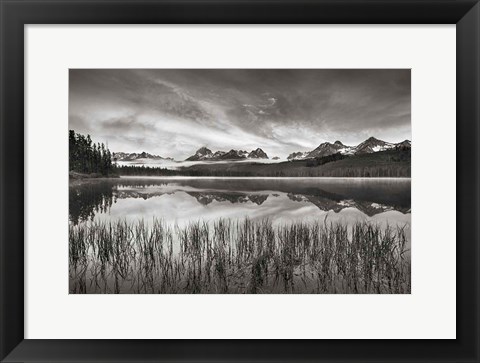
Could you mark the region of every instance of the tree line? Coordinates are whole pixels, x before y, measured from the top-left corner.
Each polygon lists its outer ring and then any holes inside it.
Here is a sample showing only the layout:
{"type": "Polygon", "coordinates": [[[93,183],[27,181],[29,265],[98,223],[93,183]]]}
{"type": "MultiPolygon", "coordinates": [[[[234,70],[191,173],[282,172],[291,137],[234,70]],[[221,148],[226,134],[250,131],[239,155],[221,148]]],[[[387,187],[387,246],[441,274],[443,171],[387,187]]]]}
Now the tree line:
{"type": "Polygon", "coordinates": [[[336,153],[327,156],[312,158],[314,159],[308,159],[306,165],[308,167],[314,167],[326,164],[330,162],[341,160],[346,158],[349,157],[340,153],[336,153]]]}
{"type": "Polygon", "coordinates": [[[94,143],[89,135],[85,136],[72,130],[69,130],[69,171],[74,171],[80,173],[91,174],[93,173],[107,176],[114,173],[115,167],[112,162],[112,155],[109,149],[102,143],[94,143]]]}
{"type": "Polygon", "coordinates": [[[128,176],[169,176],[182,175],[178,171],[165,168],[144,166],[145,165],[137,166],[133,165],[131,166],[124,165],[120,166],[117,166],[116,169],[119,175],[128,176]]]}
{"type": "Polygon", "coordinates": [[[181,176],[200,177],[204,176],[221,177],[410,177],[411,173],[411,168],[409,164],[405,163],[392,163],[388,165],[362,165],[336,166],[332,168],[324,168],[324,164],[318,167],[307,166],[302,168],[284,169],[280,170],[276,169],[263,169],[240,170],[216,169],[202,169],[182,168],[175,170],[144,166],[118,166],[116,170],[119,175],[128,176],[181,176]]]}

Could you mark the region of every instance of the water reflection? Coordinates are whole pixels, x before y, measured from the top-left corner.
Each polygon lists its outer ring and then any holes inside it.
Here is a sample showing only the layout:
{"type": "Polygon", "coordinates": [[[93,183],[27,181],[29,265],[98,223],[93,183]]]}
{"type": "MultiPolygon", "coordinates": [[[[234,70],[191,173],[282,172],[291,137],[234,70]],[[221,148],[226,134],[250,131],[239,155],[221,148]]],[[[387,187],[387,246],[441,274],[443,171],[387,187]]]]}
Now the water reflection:
{"type": "Polygon", "coordinates": [[[113,180],[90,180],[71,183],[69,190],[70,204],[69,247],[69,293],[410,293],[410,180],[301,179],[149,179],[122,178],[113,180]]]}
{"type": "Polygon", "coordinates": [[[97,213],[105,213],[109,211],[113,203],[115,203],[117,198],[116,189],[111,183],[99,182],[94,183],[90,182],[82,182],[84,183],[70,185],[69,190],[69,220],[75,224],[81,221],[92,220],[97,213]]]}
{"type": "Polygon", "coordinates": [[[231,203],[246,203],[250,202],[258,205],[262,205],[268,198],[268,194],[263,194],[257,195],[253,194],[249,195],[241,193],[229,192],[230,193],[220,192],[213,192],[188,192],[187,194],[195,198],[200,204],[204,205],[208,205],[215,201],[219,202],[223,202],[227,201],[231,203]]]}
{"type": "Polygon", "coordinates": [[[411,203],[411,185],[409,179],[238,179],[154,179],[122,178],[113,180],[91,180],[72,183],[69,189],[70,208],[69,213],[70,221],[75,224],[98,217],[107,218],[116,217],[135,218],[150,217],[169,218],[175,221],[198,217],[209,219],[227,215],[234,218],[246,216],[279,218],[283,221],[319,216],[319,211],[338,213],[342,212],[346,216],[356,213],[371,217],[386,213],[392,218],[404,221],[410,218],[400,217],[410,213],[411,203]],[[386,212],[397,212],[390,215],[386,212]]]}

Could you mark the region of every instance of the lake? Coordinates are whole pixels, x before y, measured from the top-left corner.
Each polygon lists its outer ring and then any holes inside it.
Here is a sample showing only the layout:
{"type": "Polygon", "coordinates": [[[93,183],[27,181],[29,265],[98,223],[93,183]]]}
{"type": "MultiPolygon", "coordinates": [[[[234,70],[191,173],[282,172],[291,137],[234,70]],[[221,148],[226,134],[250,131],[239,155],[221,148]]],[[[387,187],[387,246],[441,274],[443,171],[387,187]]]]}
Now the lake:
{"type": "Polygon", "coordinates": [[[194,219],[211,220],[219,218],[242,218],[246,216],[256,219],[269,218],[276,224],[294,221],[307,221],[327,218],[332,221],[341,219],[350,222],[356,220],[369,220],[381,222],[400,223],[410,224],[411,192],[411,179],[368,179],[294,178],[290,179],[278,178],[267,179],[239,178],[137,178],[124,177],[120,179],[84,181],[70,186],[70,221],[76,223],[91,219],[112,219],[125,218],[129,220],[160,218],[183,225],[194,219]]]}
{"type": "MultiPolygon", "coordinates": [[[[319,267],[312,262],[312,251],[327,258],[324,241],[333,241],[329,248],[345,255],[343,259],[351,258],[355,237],[359,241],[355,246],[367,240],[371,245],[357,251],[357,259],[368,259],[363,254],[373,253],[371,247],[387,243],[394,260],[381,259],[381,263],[396,267],[400,258],[410,261],[411,179],[285,178],[185,178],[124,177],[117,179],[88,180],[71,182],[69,188],[70,249],[75,258],[80,250],[85,256],[84,266],[89,272],[78,275],[77,259],[71,260],[70,292],[103,293],[107,292],[170,293],[196,292],[201,293],[249,292],[264,293],[297,292],[354,293],[389,292],[409,292],[409,282],[397,281],[400,291],[389,291],[385,281],[377,281],[373,276],[367,285],[364,279],[341,270],[342,261],[330,268],[344,275],[334,277],[327,283],[317,276],[306,279],[307,272],[319,267]],[[222,283],[217,275],[214,284],[201,278],[198,287],[191,283],[191,275],[180,269],[188,259],[194,267],[197,260],[201,263],[199,274],[205,276],[203,261],[218,261],[218,239],[224,240],[223,250],[234,260],[230,268],[237,273],[245,266],[252,268],[265,253],[255,254],[259,241],[273,241],[268,262],[260,267],[268,269],[276,255],[284,259],[290,246],[295,246],[294,254],[303,253],[297,260],[288,283],[266,283],[263,278],[253,284],[250,277],[222,277],[222,283]],[[178,275],[169,277],[176,280],[176,286],[170,286],[156,278],[140,284],[137,262],[138,253],[156,237],[160,242],[150,250],[151,260],[164,265],[152,251],[157,247],[160,256],[179,269],[178,275]],[[112,259],[119,259],[125,266],[125,274],[117,275],[116,280],[104,276],[103,284],[98,282],[98,273],[92,271],[102,266],[112,273],[117,271],[118,265],[112,264],[112,259]],[[308,267],[302,281],[299,260],[308,259],[308,267]],[[112,246],[117,242],[128,254],[128,258],[120,256],[112,246]],[[402,254],[398,255],[396,243],[403,239],[402,254]],[[239,240],[253,241],[251,246],[239,246],[239,240]],[[108,241],[109,250],[103,257],[99,254],[108,241]],[[194,261],[187,249],[198,250],[194,261]],[[234,265],[240,257],[247,258],[241,266],[234,265]],[[311,241],[313,235],[320,242],[317,248],[311,241]],[[149,240],[140,245],[139,240],[148,234],[149,240]],[[149,234],[154,229],[160,230],[160,234],[149,234]],[[201,248],[190,243],[199,240],[201,248]],[[360,279],[364,283],[360,288],[356,281],[360,279]],[[345,249],[338,241],[346,241],[345,249]],[[255,236],[245,238],[250,231],[255,236]],[[120,237],[129,242],[118,242],[120,237]],[[133,273],[129,279],[123,275],[133,273]],[[84,236],[93,235],[90,241],[84,236]],[[248,259],[243,253],[252,254],[248,259]],[[105,237],[109,227],[110,235],[105,237]],[[393,233],[391,239],[387,233],[393,233]]],[[[365,273],[365,266],[355,267],[355,273],[365,273]]],[[[271,267],[265,278],[273,274],[271,267]]],[[[391,272],[385,268],[387,278],[391,272]]],[[[331,254],[328,263],[335,258],[331,254]]],[[[165,273],[158,271],[149,275],[165,273]]]]}

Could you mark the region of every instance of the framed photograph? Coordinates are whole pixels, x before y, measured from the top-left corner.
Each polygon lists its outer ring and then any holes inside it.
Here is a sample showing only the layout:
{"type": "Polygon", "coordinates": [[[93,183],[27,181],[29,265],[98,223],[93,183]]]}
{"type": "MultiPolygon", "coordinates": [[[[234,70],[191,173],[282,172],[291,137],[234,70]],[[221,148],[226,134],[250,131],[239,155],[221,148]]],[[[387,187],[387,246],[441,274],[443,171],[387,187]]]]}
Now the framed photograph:
{"type": "Polygon", "coordinates": [[[284,1],[280,2],[226,1],[20,1],[2,1],[1,82],[1,277],[0,358],[2,362],[87,361],[247,361],[480,362],[478,305],[479,247],[480,6],[477,1],[284,1]]]}

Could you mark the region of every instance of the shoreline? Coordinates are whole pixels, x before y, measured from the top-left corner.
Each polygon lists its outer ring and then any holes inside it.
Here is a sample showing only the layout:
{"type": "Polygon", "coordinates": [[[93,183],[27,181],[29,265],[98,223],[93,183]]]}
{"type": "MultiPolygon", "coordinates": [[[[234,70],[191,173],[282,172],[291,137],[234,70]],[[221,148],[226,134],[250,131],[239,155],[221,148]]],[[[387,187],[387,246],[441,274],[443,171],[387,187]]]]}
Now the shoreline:
{"type": "Polygon", "coordinates": [[[240,177],[218,176],[129,176],[125,176],[120,175],[119,178],[122,179],[174,179],[182,180],[195,179],[216,179],[220,180],[224,179],[239,180],[246,179],[251,180],[251,179],[274,180],[282,179],[295,180],[332,180],[336,179],[345,180],[387,180],[411,180],[411,177],[280,177],[263,177],[259,176],[251,177],[240,177]]]}
{"type": "Polygon", "coordinates": [[[145,179],[148,180],[340,180],[344,181],[348,180],[355,181],[386,181],[411,182],[411,177],[232,177],[224,176],[226,177],[218,176],[124,176],[84,176],[82,177],[69,177],[69,184],[80,184],[84,182],[106,181],[125,180],[145,179]]]}
{"type": "Polygon", "coordinates": [[[87,179],[106,178],[118,178],[121,176],[119,175],[113,174],[108,176],[98,173],[88,173],[90,174],[75,172],[77,171],[69,171],[69,178],[72,179],[87,179]]]}
{"type": "Polygon", "coordinates": [[[89,173],[91,174],[80,173],[73,171],[69,171],[69,183],[83,181],[100,180],[104,180],[119,179],[121,175],[113,175],[107,176],[97,173],[89,173]]]}

